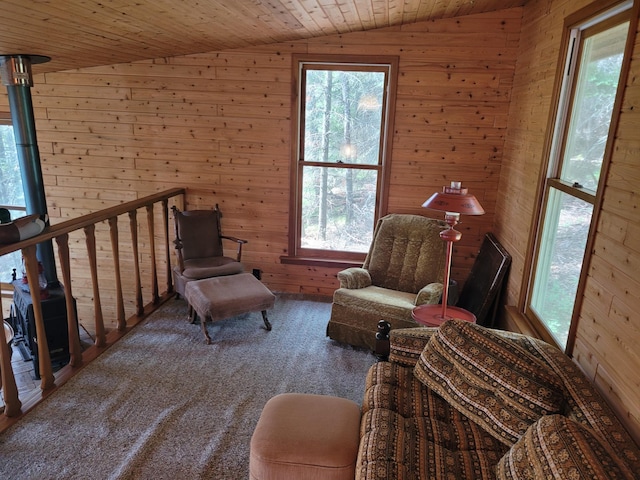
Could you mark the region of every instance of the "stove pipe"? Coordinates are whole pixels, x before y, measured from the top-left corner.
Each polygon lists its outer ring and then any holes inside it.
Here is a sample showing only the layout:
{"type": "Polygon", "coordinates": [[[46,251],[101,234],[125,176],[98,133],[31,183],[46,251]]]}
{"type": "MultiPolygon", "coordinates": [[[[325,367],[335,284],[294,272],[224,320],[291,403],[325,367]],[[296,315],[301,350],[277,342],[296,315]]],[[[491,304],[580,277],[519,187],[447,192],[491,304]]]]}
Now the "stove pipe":
{"type": "MultiPolygon", "coordinates": [[[[30,88],[33,84],[32,77],[31,65],[48,62],[51,58],[44,56],[16,54],[18,55],[0,55],[0,75],[3,83],[7,88],[11,116],[16,144],[18,159],[25,192],[26,214],[47,214],[46,200],[35,126],[30,88]]],[[[60,283],[57,278],[52,242],[50,240],[37,245],[37,257],[43,264],[45,276],[50,286],[56,286],[60,283]]]]}

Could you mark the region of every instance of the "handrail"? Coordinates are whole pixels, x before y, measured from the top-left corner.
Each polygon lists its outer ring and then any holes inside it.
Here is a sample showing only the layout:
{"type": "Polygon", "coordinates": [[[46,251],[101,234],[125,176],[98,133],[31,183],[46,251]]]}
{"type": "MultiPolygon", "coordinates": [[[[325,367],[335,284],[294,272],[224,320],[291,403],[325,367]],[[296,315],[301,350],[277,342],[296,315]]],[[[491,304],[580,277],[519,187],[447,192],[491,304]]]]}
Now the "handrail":
{"type": "Polygon", "coordinates": [[[27,246],[31,245],[35,245],[54,238],[63,234],[72,232],[80,229],[112,218],[163,200],[180,195],[185,195],[185,188],[174,188],[124,203],[95,212],[73,219],[68,220],[51,226],[45,229],[42,233],[35,237],[11,244],[0,246],[0,256],[22,249],[27,246]]]}
{"type": "MultiPolygon", "coordinates": [[[[102,249],[98,250],[96,240],[96,224],[108,221],[112,264],[115,277],[115,321],[118,332],[124,332],[127,328],[120,263],[119,238],[117,222],[119,216],[128,214],[131,237],[131,247],[135,280],[134,297],[137,317],[158,307],[161,301],[158,286],[154,208],[154,204],[161,203],[162,213],[163,247],[165,254],[160,260],[164,264],[167,283],[165,297],[173,294],[170,259],[168,208],[169,199],[180,196],[184,199],[186,192],[185,188],[174,188],[92,213],[48,227],[39,235],[13,244],[0,246],[0,256],[19,250],[22,251],[32,302],[37,342],[42,393],[51,390],[55,384],[46,336],[38,280],[38,261],[36,257],[36,245],[55,238],[58,248],[58,260],[62,273],[67,315],[67,321],[70,357],[69,369],[81,367],[83,359],[77,327],[78,322],[72,289],[71,260],[69,249],[69,234],[82,230],[84,234],[91,277],[94,318],[95,322],[95,347],[101,348],[107,346],[107,342],[98,277],[99,256],[103,262],[109,253],[102,249]],[[143,304],[142,283],[140,273],[140,258],[142,254],[149,257],[151,277],[150,282],[151,302],[146,308],[143,304]],[[146,248],[141,253],[138,236],[137,210],[141,208],[146,208],[146,223],[149,236],[146,248]]],[[[0,380],[5,404],[4,415],[8,417],[16,417],[22,414],[22,403],[19,398],[4,329],[0,327],[0,380]]]]}

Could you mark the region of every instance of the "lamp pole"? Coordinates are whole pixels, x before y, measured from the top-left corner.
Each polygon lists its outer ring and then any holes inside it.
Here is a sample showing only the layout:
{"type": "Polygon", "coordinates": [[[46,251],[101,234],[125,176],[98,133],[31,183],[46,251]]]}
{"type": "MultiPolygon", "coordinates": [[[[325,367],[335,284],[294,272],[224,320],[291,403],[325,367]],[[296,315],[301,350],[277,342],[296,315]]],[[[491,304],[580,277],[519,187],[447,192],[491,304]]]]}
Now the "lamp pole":
{"type": "Polygon", "coordinates": [[[456,318],[472,322],[477,320],[473,313],[459,307],[447,305],[448,300],[453,244],[461,239],[462,234],[454,228],[459,222],[460,215],[483,215],[485,211],[475,197],[469,194],[467,189],[462,187],[461,182],[453,181],[450,186],[443,187],[443,191],[435,193],[423,203],[422,207],[445,212],[445,221],[449,227],[440,232],[440,237],[446,244],[446,253],[443,283],[442,305],[420,305],[413,309],[412,316],[415,320],[429,326],[437,326],[452,318],[456,318]],[[454,317],[449,317],[450,313],[454,317]]]}
{"type": "Polygon", "coordinates": [[[452,260],[453,244],[461,239],[462,233],[454,229],[459,220],[460,214],[455,212],[445,212],[445,221],[449,226],[448,228],[442,231],[439,235],[442,240],[446,242],[446,246],[445,269],[443,281],[442,306],[442,317],[445,321],[447,318],[447,309],[449,288],[451,264],[452,260]]]}

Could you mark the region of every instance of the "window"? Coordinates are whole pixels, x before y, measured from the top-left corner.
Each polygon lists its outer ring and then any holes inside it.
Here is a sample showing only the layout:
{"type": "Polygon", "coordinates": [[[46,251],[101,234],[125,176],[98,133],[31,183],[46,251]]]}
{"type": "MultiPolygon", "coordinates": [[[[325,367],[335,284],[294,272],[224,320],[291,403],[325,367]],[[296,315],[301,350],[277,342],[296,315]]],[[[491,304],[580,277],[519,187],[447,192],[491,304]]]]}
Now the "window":
{"type": "MultiPolygon", "coordinates": [[[[0,116],[0,208],[8,209],[12,220],[25,215],[25,200],[12,125],[8,115],[6,116],[0,116]]],[[[13,268],[19,269],[21,262],[21,252],[17,251],[7,255],[0,257],[0,282],[8,284],[11,280],[11,276],[13,268]]]]}
{"type": "Polygon", "coordinates": [[[569,350],[572,343],[571,333],[579,307],[576,301],[581,284],[586,278],[588,259],[589,241],[595,228],[594,214],[597,210],[603,175],[606,168],[615,126],[614,106],[619,102],[621,73],[629,28],[629,9],[631,2],[627,2],[621,7],[575,27],[570,30],[566,61],[549,156],[548,176],[545,181],[542,213],[536,245],[535,261],[527,312],[541,322],[560,346],[569,350]]]}
{"type": "Polygon", "coordinates": [[[294,107],[295,149],[293,153],[291,222],[290,255],[298,258],[341,261],[362,262],[371,242],[374,226],[379,215],[386,210],[386,188],[391,132],[390,114],[393,110],[393,99],[389,92],[395,91],[397,59],[356,60],[332,57],[295,57],[294,62],[294,77],[296,81],[298,97],[294,107]]]}

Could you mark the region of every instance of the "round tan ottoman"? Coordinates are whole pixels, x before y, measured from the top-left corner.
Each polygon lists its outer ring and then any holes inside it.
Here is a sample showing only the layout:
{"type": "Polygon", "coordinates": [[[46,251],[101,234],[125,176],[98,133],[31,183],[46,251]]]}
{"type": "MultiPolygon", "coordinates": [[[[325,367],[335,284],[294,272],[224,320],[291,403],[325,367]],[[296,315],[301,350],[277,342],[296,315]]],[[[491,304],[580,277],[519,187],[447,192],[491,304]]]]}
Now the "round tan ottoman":
{"type": "Polygon", "coordinates": [[[360,408],[355,402],[347,399],[321,395],[287,393],[275,396],[267,402],[262,412],[252,437],[250,447],[250,479],[255,480],[310,479],[337,480],[353,480],[355,476],[355,466],[359,442],[360,408]]]}

